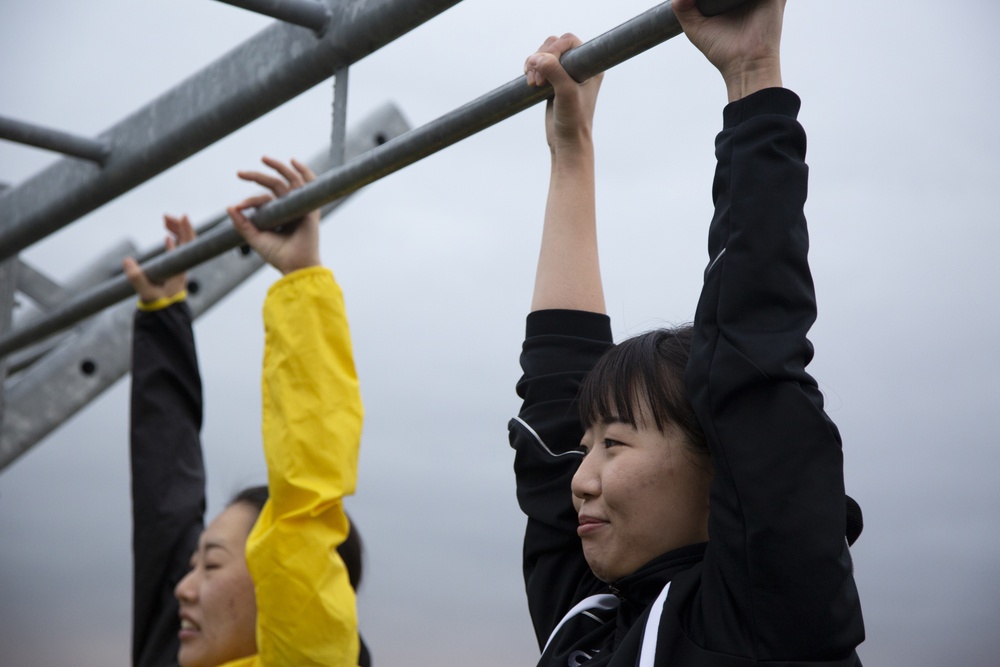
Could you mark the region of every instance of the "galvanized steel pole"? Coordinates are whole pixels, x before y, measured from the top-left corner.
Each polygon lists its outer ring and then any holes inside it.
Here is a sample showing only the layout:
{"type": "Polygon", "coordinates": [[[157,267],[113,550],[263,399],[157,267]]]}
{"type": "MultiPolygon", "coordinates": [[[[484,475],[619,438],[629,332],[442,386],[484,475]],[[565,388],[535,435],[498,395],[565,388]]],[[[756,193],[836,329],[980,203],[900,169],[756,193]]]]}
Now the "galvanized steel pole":
{"type": "Polygon", "coordinates": [[[461,0],[325,0],[333,16],[322,38],[297,26],[277,22],[99,136],[98,140],[107,143],[112,149],[102,168],[76,160],[63,160],[0,195],[0,260],[5,259],[161,172],[333,75],[338,69],[350,65],[453,6],[461,0]]]}
{"type": "Polygon", "coordinates": [[[100,164],[104,163],[110,152],[110,148],[107,142],[74,135],[58,130],[0,116],[0,138],[11,141],[49,150],[84,159],[100,164]]]}
{"type": "MultiPolygon", "coordinates": [[[[309,185],[263,207],[252,216],[253,221],[260,229],[269,229],[300,217],[310,210],[392,173],[495,124],[551,96],[551,86],[530,87],[522,76],[505,85],[425,125],[410,131],[340,168],[332,170],[309,185]]],[[[682,29],[672,10],[671,2],[666,2],[564,54],[562,61],[567,71],[578,81],[582,81],[619,64],[681,33],[682,29]]]]}

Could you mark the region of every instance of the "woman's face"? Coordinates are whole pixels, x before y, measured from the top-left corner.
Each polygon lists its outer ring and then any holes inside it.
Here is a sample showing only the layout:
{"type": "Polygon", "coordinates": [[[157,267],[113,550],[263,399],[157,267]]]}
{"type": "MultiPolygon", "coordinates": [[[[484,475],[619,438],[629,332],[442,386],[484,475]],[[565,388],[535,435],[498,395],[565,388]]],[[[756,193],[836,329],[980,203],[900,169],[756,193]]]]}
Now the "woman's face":
{"type": "Polygon", "coordinates": [[[245,558],[246,541],[256,517],[256,510],[244,502],[227,507],[202,533],[197,550],[191,560],[192,569],[175,587],[181,623],[178,662],[183,667],[211,667],[256,653],[256,608],[254,587],[245,558]]]}
{"type": "Polygon", "coordinates": [[[636,428],[620,421],[600,422],[585,431],[582,444],[586,454],[572,481],[573,500],[581,521],[578,530],[587,562],[597,577],[606,582],[614,581],[634,572],[652,559],[673,549],[707,540],[708,502],[712,474],[707,467],[697,465],[694,454],[688,452],[679,431],[671,427],[665,432],[642,425],[652,421],[644,418],[636,428]]]}

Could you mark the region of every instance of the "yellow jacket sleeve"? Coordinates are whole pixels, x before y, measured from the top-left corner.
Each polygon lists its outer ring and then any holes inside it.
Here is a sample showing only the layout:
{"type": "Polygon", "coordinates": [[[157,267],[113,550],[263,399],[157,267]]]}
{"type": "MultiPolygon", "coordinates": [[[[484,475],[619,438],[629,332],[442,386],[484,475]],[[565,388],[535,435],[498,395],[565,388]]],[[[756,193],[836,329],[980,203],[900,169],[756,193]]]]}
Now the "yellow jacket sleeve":
{"type": "Polygon", "coordinates": [[[342,294],[330,271],[320,267],[297,271],[280,279],[269,291],[264,307],[265,347],[263,371],[263,437],[270,497],[247,541],[247,561],[256,589],[258,654],[254,663],[265,667],[319,665],[327,666],[356,665],[359,652],[355,598],[345,566],[335,549],[347,538],[348,522],[343,509],[343,497],[354,492],[363,413],[342,294]]]}

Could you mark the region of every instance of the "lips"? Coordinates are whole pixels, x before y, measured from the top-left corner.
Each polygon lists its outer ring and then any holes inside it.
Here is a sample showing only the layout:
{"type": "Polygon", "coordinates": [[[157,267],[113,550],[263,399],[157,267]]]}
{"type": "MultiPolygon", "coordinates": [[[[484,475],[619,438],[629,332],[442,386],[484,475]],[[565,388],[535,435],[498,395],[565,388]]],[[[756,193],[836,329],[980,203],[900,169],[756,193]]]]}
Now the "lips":
{"type": "Polygon", "coordinates": [[[200,626],[189,617],[181,613],[180,620],[180,629],[178,635],[181,641],[192,638],[200,632],[200,626]]]}
{"type": "Polygon", "coordinates": [[[609,523],[607,520],[601,519],[593,516],[581,514],[579,517],[578,535],[582,538],[593,534],[598,531],[609,523]]]}

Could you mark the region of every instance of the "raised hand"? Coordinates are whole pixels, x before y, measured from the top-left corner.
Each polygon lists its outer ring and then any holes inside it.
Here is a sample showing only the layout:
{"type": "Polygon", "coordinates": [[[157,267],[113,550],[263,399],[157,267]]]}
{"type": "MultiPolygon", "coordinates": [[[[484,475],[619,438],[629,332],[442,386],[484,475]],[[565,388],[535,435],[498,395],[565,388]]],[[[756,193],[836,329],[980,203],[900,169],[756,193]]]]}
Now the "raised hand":
{"type": "Polygon", "coordinates": [[[308,166],[292,158],[291,166],[266,156],[261,161],[278,174],[253,171],[237,171],[239,178],[257,183],[272,192],[254,196],[227,208],[234,226],[248,244],[284,275],[300,269],[320,265],[319,246],[319,210],[312,211],[299,220],[282,226],[280,230],[262,231],[256,228],[246,215],[248,209],[257,208],[315,179],[315,175],[308,166]]]}
{"type": "MultiPolygon", "coordinates": [[[[177,274],[159,283],[151,281],[134,258],[128,257],[123,260],[123,271],[142,302],[148,304],[164,299],[169,299],[174,297],[186,288],[186,273],[177,274]]],[[[181,245],[187,244],[195,238],[196,234],[186,214],[179,217],[164,214],[164,225],[170,234],[165,239],[165,246],[168,253],[181,245]]]]}
{"type": "Polygon", "coordinates": [[[704,17],[697,8],[694,0],[674,0],[672,7],[689,39],[721,73],[726,83],[730,103],[764,88],[781,86],[780,57],[780,41],[785,0],[750,0],[737,8],[713,17],[704,17]]]}
{"type": "Polygon", "coordinates": [[[578,147],[581,142],[590,142],[592,133],[594,111],[603,74],[598,75],[583,83],[577,83],[565,70],[559,60],[564,53],[581,44],[581,40],[570,32],[559,37],[549,36],[537,51],[526,59],[524,69],[528,85],[539,86],[551,83],[555,92],[554,98],[548,101],[546,109],[546,135],[551,150],[555,153],[578,147]]]}

